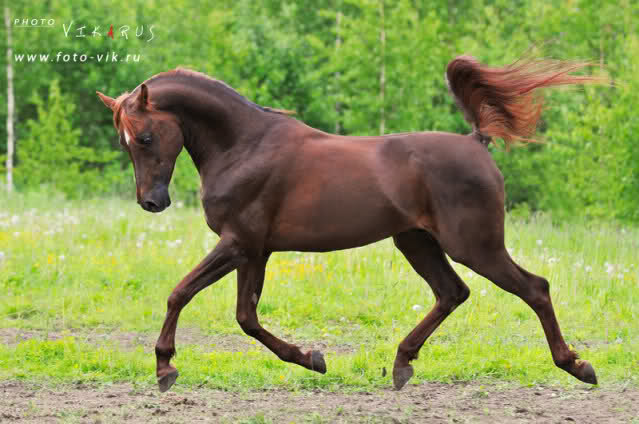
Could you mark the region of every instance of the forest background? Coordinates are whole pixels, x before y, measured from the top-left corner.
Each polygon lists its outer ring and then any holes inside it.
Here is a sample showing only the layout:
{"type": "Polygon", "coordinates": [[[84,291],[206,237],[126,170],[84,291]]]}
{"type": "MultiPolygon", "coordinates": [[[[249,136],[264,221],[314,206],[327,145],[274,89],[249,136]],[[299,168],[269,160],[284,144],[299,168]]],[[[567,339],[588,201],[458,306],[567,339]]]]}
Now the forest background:
{"type": "MultiPolygon", "coordinates": [[[[578,218],[639,222],[639,78],[639,3],[631,1],[447,0],[338,0],[258,1],[242,0],[48,1],[6,1],[0,39],[6,54],[0,56],[1,69],[13,68],[15,147],[13,178],[14,193],[53,192],[71,199],[108,196],[135,197],[131,160],[119,148],[111,114],[95,95],[96,89],[114,97],[156,74],[182,65],[226,82],[256,104],[295,110],[298,118],[309,125],[331,133],[360,135],[429,130],[465,133],[471,131],[448,93],[443,74],[447,63],[457,55],[470,54],[491,65],[507,65],[526,53],[550,58],[590,60],[597,64],[589,71],[611,77],[615,86],[548,91],[545,110],[538,134],[543,142],[509,150],[492,146],[493,155],[506,179],[507,207],[513,214],[525,216],[537,211],[547,211],[557,222],[578,218]]],[[[173,198],[193,206],[198,202],[199,178],[185,151],[178,160],[171,187],[173,198]]],[[[0,74],[0,134],[7,135],[7,71],[0,74]]],[[[0,182],[6,187],[7,142],[0,143],[0,182]]]]}

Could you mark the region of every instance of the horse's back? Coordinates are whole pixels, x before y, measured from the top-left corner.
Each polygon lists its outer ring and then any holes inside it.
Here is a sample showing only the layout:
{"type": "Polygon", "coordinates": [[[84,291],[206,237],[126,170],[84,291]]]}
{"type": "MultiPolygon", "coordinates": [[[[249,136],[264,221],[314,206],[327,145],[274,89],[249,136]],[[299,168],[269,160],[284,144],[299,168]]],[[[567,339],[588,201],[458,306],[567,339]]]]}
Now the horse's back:
{"type": "Polygon", "coordinates": [[[407,225],[379,184],[378,147],[380,142],[378,138],[358,138],[351,140],[347,137],[332,136],[327,134],[314,134],[310,137],[292,140],[294,146],[285,148],[277,166],[280,171],[277,191],[281,193],[268,237],[267,248],[274,250],[327,251],[362,246],[390,236],[405,229],[407,225]]]}

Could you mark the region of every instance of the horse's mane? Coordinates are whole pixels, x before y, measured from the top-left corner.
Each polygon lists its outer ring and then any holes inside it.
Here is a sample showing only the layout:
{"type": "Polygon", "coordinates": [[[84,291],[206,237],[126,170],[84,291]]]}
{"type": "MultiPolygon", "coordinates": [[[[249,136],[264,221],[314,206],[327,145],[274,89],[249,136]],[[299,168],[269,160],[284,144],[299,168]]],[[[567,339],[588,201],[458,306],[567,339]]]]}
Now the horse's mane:
{"type": "Polygon", "coordinates": [[[239,97],[247,103],[257,108],[267,112],[286,115],[293,115],[297,113],[295,111],[264,106],[259,105],[249,100],[226,83],[225,82],[211,77],[206,74],[186,68],[179,67],[175,69],[157,74],[149,78],[145,83],[149,83],[152,81],[163,78],[174,76],[183,76],[193,78],[202,82],[216,84],[222,87],[233,95],[239,97]]]}
{"type": "MultiPolygon", "coordinates": [[[[185,77],[206,84],[216,85],[251,106],[266,112],[284,115],[295,115],[295,111],[262,106],[252,102],[223,81],[211,77],[203,73],[186,68],[178,67],[178,68],[156,74],[146,80],[140,85],[145,84],[149,85],[160,80],[185,77]]],[[[140,86],[138,86],[131,92],[126,92],[115,99],[114,114],[114,124],[117,130],[123,129],[127,131],[132,137],[135,133],[133,124],[138,120],[125,112],[124,103],[131,94],[136,92],[140,86]]],[[[147,106],[154,110],[153,102],[147,106]]]]}

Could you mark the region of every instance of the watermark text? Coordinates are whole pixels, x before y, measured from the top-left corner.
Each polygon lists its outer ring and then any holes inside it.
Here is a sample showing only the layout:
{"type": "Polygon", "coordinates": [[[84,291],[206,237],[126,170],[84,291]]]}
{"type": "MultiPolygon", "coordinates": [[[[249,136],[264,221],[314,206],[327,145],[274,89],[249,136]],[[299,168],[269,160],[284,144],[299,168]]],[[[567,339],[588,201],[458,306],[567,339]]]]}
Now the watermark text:
{"type": "Polygon", "coordinates": [[[121,54],[113,51],[98,54],[94,53],[68,53],[60,51],[53,55],[46,53],[14,53],[14,62],[35,63],[83,63],[87,62],[108,63],[128,63],[126,62],[137,63],[141,61],[141,54],[121,54]]]}

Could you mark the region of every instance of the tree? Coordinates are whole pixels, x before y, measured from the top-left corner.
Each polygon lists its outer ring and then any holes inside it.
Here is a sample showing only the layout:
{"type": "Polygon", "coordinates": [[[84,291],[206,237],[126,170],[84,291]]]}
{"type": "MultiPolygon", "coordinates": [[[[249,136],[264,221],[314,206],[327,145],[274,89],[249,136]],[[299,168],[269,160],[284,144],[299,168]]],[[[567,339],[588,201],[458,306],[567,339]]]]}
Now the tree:
{"type": "Polygon", "coordinates": [[[11,24],[10,19],[10,12],[8,7],[4,7],[4,12],[5,24],[7,35],[7,157],[6,161],[7,177],[7,192],[13,192],[13,166],[14,144],[14,125],[13,127],[14,103],[13,76],[12,51],[11,24]]]}
{"type": "Polygon", "coordinates": [[[44,102],[35,92],[31,98],[31,102],[36,105],[38,120],[28,120],[29,136],[21,141],[21,146],[18,153],[19,166],[16,170],[17,181],[23,186],[35,187],[48,186],[71,197],[90,194],[94,195],[112,189],[110,178],[113,174],[112,161],[118,152],[100,151],[80,145],[81,130],[73,127],[73,118],[75,106],[68,98],[61,93],[58,80],[54,79],[50,82],[48,99],[44,102]]]}

